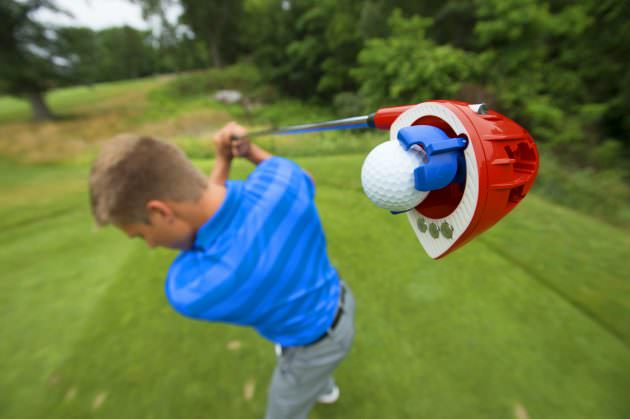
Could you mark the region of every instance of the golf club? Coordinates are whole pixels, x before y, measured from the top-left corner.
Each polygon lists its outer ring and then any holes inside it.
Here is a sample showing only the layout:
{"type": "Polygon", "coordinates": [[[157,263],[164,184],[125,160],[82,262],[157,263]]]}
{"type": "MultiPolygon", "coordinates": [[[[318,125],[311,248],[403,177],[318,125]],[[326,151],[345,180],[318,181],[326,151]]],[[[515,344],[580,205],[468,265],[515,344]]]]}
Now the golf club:
{"type": "MultiPolygon", "coordinates": [[[[284,135],[309,133],[332,130],[367,128],[386,130],[390,128],[391,124],[400,114],[414,105],[399,106],[382,108],[371,114],[309,124],[296,125],[284,127],[278,127],[252,132],[247,134],[247,138],[252,138],[270,135],[284,135]]],[[[233,137],[232,141],[239,138],[233,137]]]]}
{"type": "Polygon", "coordinates": [[[416,145],[425,150],[426,156],[422,165],[411,164],[400,174],[399,169],[404,166],[400,147],[395,147],[389,154],[388,141],[375,147],[365,159],[362,170],[362,185],[368,196],[376,205],[396,213],[405,213],[422,247],[431,258],[441,258],[467,243],[500,220],[518,204],[530,190],[537,175],[539,158],[535,143],[530,134],[515,122],[495,111],[490,111],[484,103],[472,104],[458,101],[437,100],[411,105],[382,108],[371,114],[316,123],[267,129],[246,134],[250,138],[272,135],[300,134],[322,131],[361,128],[375,128],[381,130],[394,130],[390,139],[397,138],[405,151],[416,145]],[[416,206],[408,208],[410,201],[417,202],[416,191],[428,192],[416,206]],[[402,179],[411,179],[411,186],[404,190],[409,196],[408,203],[401,185],[406,184],[402,179]]]}

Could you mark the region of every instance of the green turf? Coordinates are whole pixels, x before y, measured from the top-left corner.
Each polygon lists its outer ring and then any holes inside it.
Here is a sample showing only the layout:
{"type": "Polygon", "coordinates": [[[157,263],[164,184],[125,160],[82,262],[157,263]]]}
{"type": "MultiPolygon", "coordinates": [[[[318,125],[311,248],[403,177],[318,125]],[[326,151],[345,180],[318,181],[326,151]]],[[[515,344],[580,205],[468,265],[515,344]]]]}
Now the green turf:
{"type": "MultiPolygon", "coordinates": [[[[468,246],[439,262],[425,256],[403,216],[393,216],[372,206],[360,191],[359,171],[362,155],[297,159],[316,179],[318,186],[316,198],[327,234],[330,255],[357,298],[356,340],[351,354],[336,374],[343,393],[338,405],[317,407],[310,418],[511,418],[518,409],[525,409],[531,418],[626,418],[630,410],[630,284],[625,268],[630,257],[630,239],[625,231],[531,196],[501,223],[468,246]]],[[[188,320],[172,312],[163,295],[164,273],[175,254],[165,250],[147,250],[139,240],[131,241],[111,229],[95,231],[90,220],[85,190],[86,166],[21,166],[0,164],[0,217],[3,276],[0,285],[0,418],[236,418],[261,417],[265,409],[265,393],[274,361],[272,346],[247,329],[188,320]],[[252,400],[243,397],[246,382],[255,387],[252,400]],[[229,341],[240,341],[240,350],[228,350],[229,341]]],[[[235,177],[243,177],[250,168],[243,162],[235,166],[235,177]]]]}
{"type": "MultiPolygon", "coordinates": [[[[67,87],[46,92],[45,98],[53,113],[67,117],[73,115],[78,112],[84,114],[97,110],[118,96],[126,95],[130,90],[147,90],[159,85],[161,78],[154,78],[138,79],[96,84],[91,86],[81,86],[67,87]]],[[[26,100],[10,96],[0,96],[0,122],[30,121],[31,117],[31,112],[29,104],[26,100]]]]}

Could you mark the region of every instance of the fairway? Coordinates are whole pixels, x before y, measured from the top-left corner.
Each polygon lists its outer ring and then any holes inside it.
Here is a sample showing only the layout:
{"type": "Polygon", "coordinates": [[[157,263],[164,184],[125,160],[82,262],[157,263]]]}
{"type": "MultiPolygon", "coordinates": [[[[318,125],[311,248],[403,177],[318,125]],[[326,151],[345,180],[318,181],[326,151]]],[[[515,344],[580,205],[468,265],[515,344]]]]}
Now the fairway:
{"type": "Polygon", "coordinates": [[[619,58],[630,55],[630,1],[462,1],[120,0],[1,0],[0,5],[0,267],[0,419],[630,419],[630,67],[619,58]],[[225,194],[226,178],[243,182],[225,194]],[[250,179],[255,165],[268,160],[250,179]]]}
{"type": "MultiPolygon", "coordinates": [[[[314,175],[317,185],[316,200],[327,235],[330,258],[355,292],[357,309],[355,346],[336,374],[342,393],[337,405],[316,407],[310,418],[626,418],[630,412],[630,284],[627,273],[630,245],[628,232],[531,195],[492,230],[444,260],[433,261],[424,254],[404,216],[394,216],[373,206],[361,191],[359,173],[364,154],[295,159],[314,175]]],[[[274,363],[273,347],[249,329],[192,321],[176,314],[168,307],[163,290],[165,272],[176,253],[164,250],[148,250],[140,240],[130,241],[112,229],[94,230],[85,189],[88,167],[84,165],[24,166],[0,162],[1,265],[5,267],[0,287],[0,369],[0,418],[250,418],[263,416],[268,382],[274,363]]],[[[233,178],[244,178],[252,166],[240,161],[235,166],[233,178]]],[[[196,161],[208,173],[212,161],[196,161]]]]}

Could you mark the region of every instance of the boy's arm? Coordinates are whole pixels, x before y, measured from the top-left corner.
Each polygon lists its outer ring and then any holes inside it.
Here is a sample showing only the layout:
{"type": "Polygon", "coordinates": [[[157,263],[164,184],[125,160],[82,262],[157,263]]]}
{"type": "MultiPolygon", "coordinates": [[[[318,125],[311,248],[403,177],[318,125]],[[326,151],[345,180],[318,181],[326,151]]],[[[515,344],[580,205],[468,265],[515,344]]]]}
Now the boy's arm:
{"type": "Polygon", "coordinates": [[[229,172],[231,167],[231,162],[232,158],[217,154],[214,165],[209,178],[209,183],[216,185],[224,185],[229,176],[229,172]]]}
{"type": "Polygon", "coordinates": [[[272,157],[272,154],[265,150],[261,147],[255,144],[251,144],[247,139],[236,140],[239,141],[245,141],[249,143],[247,152],[242,156],[249,160],[249,161],[255,165],[257,165],[266,160],[272,157]]]}
{"type": "MultiPolygon", "coordinates": [[[[247,130],[243,127],[231,122],[221,129],[215,138],[215,145],[218,140],[224,148],[229,146],[229,160],[223,161],[218,159],[213,172],[213,176],[217,171],[217,178],[224,182],[227,178],[229,171],[231,159],[235,157],[241,157],[246,159],[256,166],[273,157],[271,153],[256,144],[252,144],[247,137],[247,130]],[[219,176],[223,174],[223,178],[219,176]]],[[[312,199],[314,195],[315,183],[313,176],[306,170],[300,168],[309,184],[309,194],[312,199]]],[[[260,172],[257,168],[248,178],[251,184],[257,182],[252,180],[260,176],[260,172]]]]}
{"type": "Polygon", "coordinates": [[[213,142],[215,149],[215,163],[209,177],[209,183],[211,184],[225,186],[225,183],[229,176],[229,172],[231,167],[231,162],[234,156],[232,152],[232,144],[230,138],[235,129],[239,128],[236,124],[230,123],[223,127],[213,138],[213,142]]]}
{"type": "Polygon", "coordinates": [[[224,185],[229,176],[232,160],[235,156],[246,158],[255,165],[257,165],[273,156],[273,155],[256,144],[252,144],[247,138],[247,132],[245,128],[233,122],[231,122],[222,128],[215,136],[213,140],[215,148],[216,156],[215,164],[210,175],[209,180],[210,184],[220,185],[224,185]]]}
{"type": "Polygon", "coordinates": [[[231,152],[234,157],[241,157],[245,158],[255,165],[257,165],[272,157],[271,153],[259,146],[251,143],[247,136],[247,130],[243,127],[233,123],[229,123],[225,128],[229,133],[231,144],[231,152]]]}

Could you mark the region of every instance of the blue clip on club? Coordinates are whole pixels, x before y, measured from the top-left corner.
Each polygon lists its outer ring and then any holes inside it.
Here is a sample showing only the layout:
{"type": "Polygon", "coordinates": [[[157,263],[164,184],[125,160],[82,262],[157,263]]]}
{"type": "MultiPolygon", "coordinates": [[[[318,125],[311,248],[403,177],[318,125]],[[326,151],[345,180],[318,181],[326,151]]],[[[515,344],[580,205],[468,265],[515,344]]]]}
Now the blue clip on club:
{"type": "Polygon", "coordinates": [[[436,127],[428,125],[417,125],[403,128],[399,131],[397,137],[401,145],[406,151],[415,145],[419,145],[425,150],[428,162],[414,170],[414,181],[416,189],[422,191],[431,191],[443,188],[454,181],[463,181],[465,177],[465,164],[463,150],[468,144],[467,139],[459,137],[451,138],[442,130],[436,127]]]}

